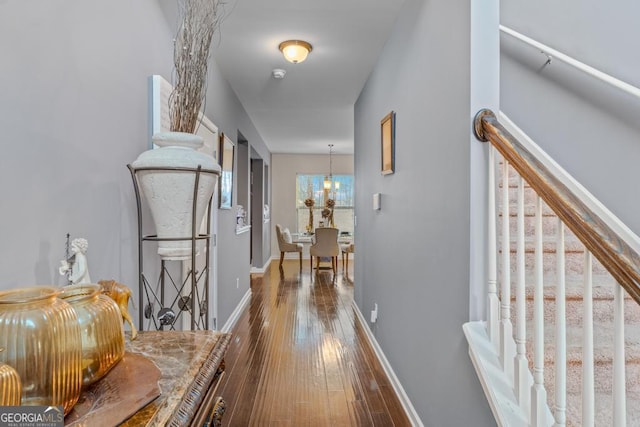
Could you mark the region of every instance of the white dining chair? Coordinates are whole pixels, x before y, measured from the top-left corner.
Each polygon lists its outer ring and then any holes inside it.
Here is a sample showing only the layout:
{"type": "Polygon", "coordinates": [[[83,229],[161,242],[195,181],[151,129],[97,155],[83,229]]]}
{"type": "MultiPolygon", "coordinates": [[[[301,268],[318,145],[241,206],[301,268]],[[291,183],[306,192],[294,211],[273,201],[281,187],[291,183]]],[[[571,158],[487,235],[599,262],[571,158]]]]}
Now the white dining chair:
{"type": "Polygon", "coordinates": [[[338,228],[321,227],[323,228],[316,228],[315,231],[313,243],[310,248],[310,260],[311,272],[313,269],[313,258],[316,257],[316,268],[319,269],[320,259],[322,257],[331,257],[332,265],[332,269],[335,275],[337,268],[338,257],[340,253],[340,248],[338,242],[338,228]]]}

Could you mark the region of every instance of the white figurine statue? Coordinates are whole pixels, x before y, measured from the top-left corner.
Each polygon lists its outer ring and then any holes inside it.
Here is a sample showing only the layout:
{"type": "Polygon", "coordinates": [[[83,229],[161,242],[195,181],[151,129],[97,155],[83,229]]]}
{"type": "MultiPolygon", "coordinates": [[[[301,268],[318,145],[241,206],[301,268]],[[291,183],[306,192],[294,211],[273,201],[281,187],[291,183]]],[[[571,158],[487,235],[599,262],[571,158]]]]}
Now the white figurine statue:
{"type": "Polygon", "coordinates": [[[83,238],[74,238],[71,243],[71,250],[73,254],[69,259],[61,261],[61,265],[59,268],[59,274],[64,275],[70,271],[71,273],[68,278],[72,284],[86,284],[91,283],[86,255],[86,252],[88,248],[88,241],[83,238]]]}

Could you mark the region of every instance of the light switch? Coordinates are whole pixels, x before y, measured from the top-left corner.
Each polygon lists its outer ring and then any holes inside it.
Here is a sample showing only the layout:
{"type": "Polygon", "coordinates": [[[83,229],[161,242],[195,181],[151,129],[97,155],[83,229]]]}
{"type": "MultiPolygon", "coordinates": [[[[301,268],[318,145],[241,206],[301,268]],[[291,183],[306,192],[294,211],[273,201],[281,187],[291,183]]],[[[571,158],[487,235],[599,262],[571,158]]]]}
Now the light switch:
{"type": "Polygon", "coordinates": [[[376,210],[380,210],[381,208],[381,193],[374,193],[373,196],[373,209],[376,210]]]}

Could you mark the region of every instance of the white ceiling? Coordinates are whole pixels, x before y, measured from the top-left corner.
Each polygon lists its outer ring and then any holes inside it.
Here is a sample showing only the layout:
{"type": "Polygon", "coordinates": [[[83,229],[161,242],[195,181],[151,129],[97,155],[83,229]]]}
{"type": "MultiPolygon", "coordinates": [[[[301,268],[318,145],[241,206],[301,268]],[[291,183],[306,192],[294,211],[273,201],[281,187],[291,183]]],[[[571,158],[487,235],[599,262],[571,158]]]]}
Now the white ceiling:
{"type": "Polygon", "coordinates": [[[334,153],[353,153],[353,106],[387,39],[403,0],[229,0],[225,6],[226,15],[212,47],[212,53],[223,75],[231,85],[271,152],[276,153],[328,153],[328,144],[334,144],[334,153]],[[289,39],[301,39],[310,43],[314,48],[305,62],[296,65],[286,62],[278,49],[279,43],[289,39]],[[287,70],[284,79],[276,80],[270,74],[275,67],[287,70]]]}

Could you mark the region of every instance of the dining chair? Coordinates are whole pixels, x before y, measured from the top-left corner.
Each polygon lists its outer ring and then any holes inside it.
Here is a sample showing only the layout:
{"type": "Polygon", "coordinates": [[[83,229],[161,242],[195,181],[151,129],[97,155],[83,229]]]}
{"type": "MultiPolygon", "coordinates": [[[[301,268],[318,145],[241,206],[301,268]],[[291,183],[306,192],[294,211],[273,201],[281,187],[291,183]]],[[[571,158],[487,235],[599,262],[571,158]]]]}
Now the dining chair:
{"type": "Polygon", "coordinates": [[[315,233],[313,239],[313,243],[310,247],[310,261],[311,271],[313,271],[313,258],[316,257],[316,268],[319,269],[320,257],[331,257],[332,265],[332,269],[335,275],[337,268],[338,257],[340,253],[340,248],[338,242],[338,228],[322,227],[315,229],[315,233]]]}
{"type": "Polygon", "coordinates": [[[280,260],[279,267],[282,268],[284,257],[286,252],[295,252],[299,253],[300,270],[302,270],[302,259],[303,245],[300,243],[293,243],[292,238],[290,232],[287,228],[283,228],[280,224],[276,224],[276,232],[280,253],[280,260]]]}
{"type": "Polygon", "coordinates": [[[349,254],[354,253],[355,249],[355,243],[352,243],[354,242],[346,244],[340,245],[340,247],[342,255],[342,263],[343,271],[346,272],[348,271],[349,255],[349,254]],[[345,256],[346,258],[346,268],[345,265],[345,256]]]}

